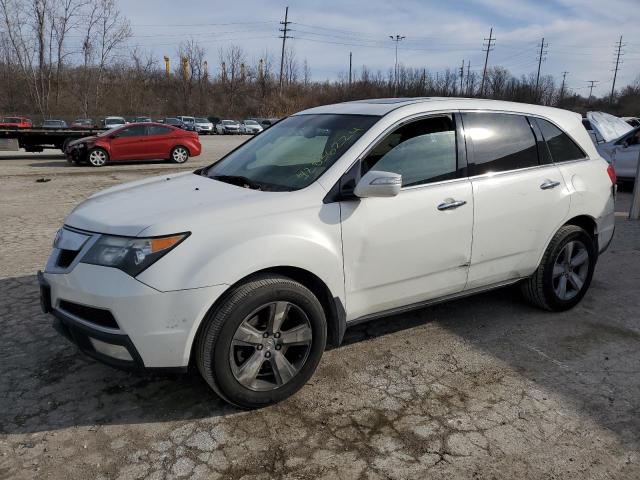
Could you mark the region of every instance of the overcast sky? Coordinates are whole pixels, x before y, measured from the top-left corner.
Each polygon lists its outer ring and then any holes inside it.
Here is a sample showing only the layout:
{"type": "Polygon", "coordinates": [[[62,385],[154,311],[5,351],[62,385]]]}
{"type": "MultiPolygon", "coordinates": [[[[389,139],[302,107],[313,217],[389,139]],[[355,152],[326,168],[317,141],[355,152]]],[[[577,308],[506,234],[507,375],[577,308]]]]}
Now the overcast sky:
{"type": "Polygon", "coordinates": [[[410,0],[297,1],[245,0],[120,0],[121,11],[130,19],[134,35],[130,43],[153,51],[160,59],[164,53],[174,57],[180,40],[195,38],[206,48],[212,74],[217,70],[219,48],[232,44],[242,46],[249,61],[257,61],[267,50],[278,63],[281,43],[278,30],[288,3],[293,39],[291,43],[300,61],[307,59],[314,80],[334,79],[348,70],[349,51],[353,52],[353,61],[356,71],[363,65],[386,72],[394,63],[394,46],[388,35],[405,35],[399,47],[399,63],[436,71],[459,67],[463,59],[471,61],[471,70],[482,71],[484,56],[482,45],[492,26],[497,39],[489,60],[490,65],[503,65],[516,75],[532,73],[537,67],[537,52],[542,36],[549,44],[541,72],[559,77],[568,70],[567,85],[580,94],[588,94],[587,80],[598,80],[594,94],[603,95],[611,89],[615,45],[621,34],[626,45],[617,85],[626,85],[640,75],[640,0],[410,0]]]}

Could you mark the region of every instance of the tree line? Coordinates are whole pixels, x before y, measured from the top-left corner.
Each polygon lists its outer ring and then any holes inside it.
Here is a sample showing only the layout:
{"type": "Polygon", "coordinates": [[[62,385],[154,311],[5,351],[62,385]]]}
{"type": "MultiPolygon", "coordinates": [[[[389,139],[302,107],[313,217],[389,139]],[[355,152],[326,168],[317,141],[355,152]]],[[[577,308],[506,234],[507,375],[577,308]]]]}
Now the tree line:
{"type": "Polygon", "coordinates": [[[294,48],[286,48],[283,61],[283,81],[280,85],[280,56],[265,51],[258,60],[250,59],[241,46],[232,45],[218,49],[216,65],[208,65],[209,52],[195,40],[183,41],[178,45],[169,65],[149,52],[127,44],[132,36],[131,24],[121,13],[115,0],[0,0],[0,115],[27,115],[35,119],[88,117],[96,119],[106,115],[145,116],[159,117],[182,114],[236,118],[257,117],[279,117],[311,106],[357,99],[393,96],[397,84],[398,96],[454,96],[479,97],[558,106],[583,113],[588,110],[601,110],[622,116],[640,116],[640,79],[618,91],[612,104],[608,97],[588,98],[568,89],[549,74],[536,81],[535,74],[515,76],[500,65],[488,68],[484,84],[480,74],[452,69],[436,72],[426,68],[400,66],[383,71],[361,66],[350,77],[344,72],[335,80],[313,81],[308,60],[298,58],[294,48]]]}

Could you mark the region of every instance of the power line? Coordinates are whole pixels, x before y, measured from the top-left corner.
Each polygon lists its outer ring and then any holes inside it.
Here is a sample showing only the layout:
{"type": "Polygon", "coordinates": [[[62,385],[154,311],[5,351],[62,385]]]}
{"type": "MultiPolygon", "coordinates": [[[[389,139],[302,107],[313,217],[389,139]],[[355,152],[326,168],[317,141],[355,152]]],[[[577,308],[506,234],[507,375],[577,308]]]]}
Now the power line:
{"type": "Polygon", "coordinates": [[[284,33],[278,38],[282,38],[282,46],[280,67],[279,84],[280,91],[282,91],[283,79],[284,66],[284,62],[285,48],[286,40],[291,37],[287,35],[288,26],[291,22],[288,19],[288,5],[285,10],[285,15],[284,22],[279,23],[285,27],[278,30],[284,33]]]}
{"type": "Polygon", "coordinates": [[[489,38],[485,38],[486,43],[482,45],[486,48],[486,53],[483,74],[480,92],[481,97],[484,93],[484,88],[487,68],[489,52],[493,50],[492,46],[496,39],[492,37],[493,28],[491,26],[489,38]]]}
{"type": "Polygon", "coordinates": [[[625,46],[622,42],[622,37],[621,35],[616,47],[617,51],[615,64],[614,75],[612,84],[612,88],[610,98],[610,103],[613,103],[613,101],[615,90],[615,85],[619,68],[621,55],[623,55],[622,51],[622,47],[625,46]]]}

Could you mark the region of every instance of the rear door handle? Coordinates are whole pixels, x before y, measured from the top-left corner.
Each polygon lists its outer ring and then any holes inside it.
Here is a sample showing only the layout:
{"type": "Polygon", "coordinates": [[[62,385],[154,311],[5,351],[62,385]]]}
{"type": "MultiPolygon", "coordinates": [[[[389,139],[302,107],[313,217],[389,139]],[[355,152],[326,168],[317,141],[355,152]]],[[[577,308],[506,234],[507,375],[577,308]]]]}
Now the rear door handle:
{"type": "Polygon", "coordinates": [[[545,182],[540,185],[540,188],[544,190],[552,189],[560,185],[560,182],[547,179],[545,182]]]}
{"type": "Polygon", "coordinates": [[[458,201],[451,199],[446,199],[444,202],[438,205],[437,209],[441,211],[450,210],[458,208],[466,204],[468,202],[464,201],[458,201]]]}

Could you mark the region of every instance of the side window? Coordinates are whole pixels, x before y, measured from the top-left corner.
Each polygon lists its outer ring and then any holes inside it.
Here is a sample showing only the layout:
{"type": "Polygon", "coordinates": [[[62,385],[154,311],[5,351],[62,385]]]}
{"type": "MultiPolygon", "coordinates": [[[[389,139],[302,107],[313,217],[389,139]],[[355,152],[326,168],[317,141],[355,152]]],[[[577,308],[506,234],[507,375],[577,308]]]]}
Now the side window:
{"type": "Polygon", "coordinates": [[[157,135],[166,135],[171,133],[173,129],[164,126],[154,125],[150,125],[148,128],[148,135],[154,136],[157,135]]]}
{"type": "Polygon", "coordinates": [[[471,113],[463,113],[463,120],[468,150],[470,142],[472,149],[472,175],[478,175],[538,166],[538,155],[535,136],[526,117],[519,115],[495,113],[471,113]]]}
{"type": "Polygon", "coordinates": [[[388,135],[380,143],[379,142],[362,162],[362,174],[372,169],[402,174],[402,186],[412,186],[449,179],[456,177],[457,163],[455,129],[454,123],[451,116],[440,116],[415,121],[400,127],[388,135]]]}
{"type": "Polygon", "coordinates": [[[555,163],[581,159],[586,157],[585,153],[577,146],[569,136],[551,123],[537,117],[536,121],[540,129],[548,147],[552,158],[555,163]]]}
{"type": "Polygon", "coordinates": [[[146,136],[146,126],[142,125],[133,125],[135,126],[128,127],[123,129],[118,132],[118,137],[142,136],[146,136]]]}

